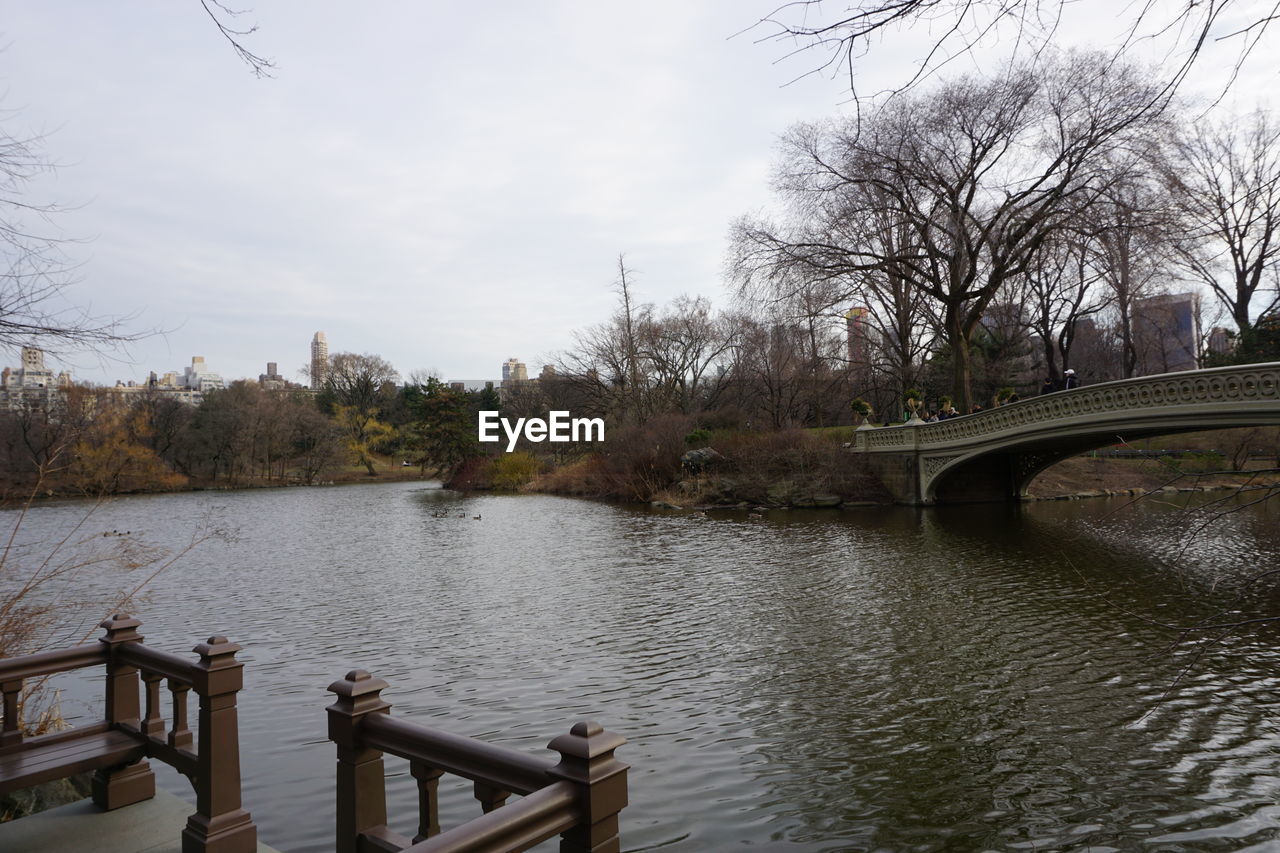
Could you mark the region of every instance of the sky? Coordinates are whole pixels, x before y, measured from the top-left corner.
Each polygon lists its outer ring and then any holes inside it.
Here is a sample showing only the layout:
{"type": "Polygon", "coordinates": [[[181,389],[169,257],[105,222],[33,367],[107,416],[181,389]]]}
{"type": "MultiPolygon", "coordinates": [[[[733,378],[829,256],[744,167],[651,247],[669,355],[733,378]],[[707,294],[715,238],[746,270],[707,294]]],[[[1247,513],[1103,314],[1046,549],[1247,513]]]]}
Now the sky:
{"type": "MultiPolygon", "coordinates": [[[[611,315],[620,252],[641,301],[663,303],[681,294],[705,295],[720,307],[730,301],[722,270],[731,221],[773,204],[769,182],[780,135],[795,123],[850,112],[847,78],[813,73],[814,55],[786,58],[790,48],[749,27],[779,6],[778,0],[492,2],[475,6],[416,2],[338,3],[327,0],[260,0],[237,21],[259,27],[244,43],[278,63],[273,79],[257,79],[239,61],[195,0],[118,3],[63,1],[9,4],[0,33],[0,107],[10,134],[42,134],[44,156],[58,167],[27,186],[29,200],[68,206],[46,227],[66,237],[78,280],[65,297],[95,314],[123,316],[131,330],[160,330],[118,354],[71,353],[55,360],[79,379],[106,385],[179,369],[198,355],[226,379],[257,376],[273,360],[287,378],[299,379],[314,331],[324,330],[331,350],[381,354],[401,372],[432,371],[446,378],[496,378],[509,356],[528,363],[531,375],[573,341],[573,332],[611,315]]],[[[928,33],[898,35],[892,51],[859,66],[859,84],[873,89],[903,74],[902,60],[928,33]]],[[[1082,17],[1062,37],[1083,41],[1100,27],[1082,17]]],[[[1273,69],[1242,88],[1275,85],[1273,69]]]]}

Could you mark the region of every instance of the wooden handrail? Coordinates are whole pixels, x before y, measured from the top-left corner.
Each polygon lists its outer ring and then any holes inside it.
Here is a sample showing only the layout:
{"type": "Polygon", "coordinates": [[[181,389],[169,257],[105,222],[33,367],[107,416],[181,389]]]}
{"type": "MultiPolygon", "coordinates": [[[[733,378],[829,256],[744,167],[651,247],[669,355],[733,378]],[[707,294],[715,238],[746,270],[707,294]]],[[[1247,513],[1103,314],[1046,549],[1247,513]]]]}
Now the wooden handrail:
{"type": "Polygon", "coordinates": [[[0,659],[0,682],[6,682],[36,678],[90,666],[104,664],[107,660],[107,651],[100,642],[70,648],[50,651],[4,659],[0,659]]]}
{"type": "Polygon", "coordinates": [[[428,765],[437,769],[500,789],[527,796],[547,785],[547,771],[556,765],[554,761],[540,758],[509,748],[426,727],[386,714],[370,714],[361,724],[360,736],[365,746],[428,765]]]}
{"type": "Polygon", "coordinates": [[[618,815],[627,803],[626,765],[614,757],[614,751],[626,741],[592,722],[580,722],[547,746],[560,755],[559,763],[390,717],[391,705],[380,697],[387,682],[355,669],[328,687],[338,697],[327,709],[329,736],[337,748],[337,853],[434,853],[463,851],[493,853],[522,850],[556,835],[561,835],[560,853],[606,853],[619,850],[618,815]],[[388,828],[385,789],[384,751],[408,759],[419,790],[419,831],[411,843],[388,828]],[[471,779],[485,815],[441,834],[437,811],[437,783],[444,771],[471,779]],[[505,802],[512,792],[525,797],[507,806],[505,802]]]}
{"type": "Polygon", "coordinates": [[[118,652],[118,658],[121,662],[135,666],[144,671],[149,672],[188,686],[192,684],[195,677],[196,667],[194,663],[176,655],[155,649],[139,643],[131,643],[121,647],[118,652]]]}
{"type": "Polygon", "coordinates": [[[484,815],[405,849],[402,853],[472,853],[476,851],[524,850],[576,826],[582,818],[576,786],[569,782],[563,781],[546,786],[516,802],[484,815]]]}

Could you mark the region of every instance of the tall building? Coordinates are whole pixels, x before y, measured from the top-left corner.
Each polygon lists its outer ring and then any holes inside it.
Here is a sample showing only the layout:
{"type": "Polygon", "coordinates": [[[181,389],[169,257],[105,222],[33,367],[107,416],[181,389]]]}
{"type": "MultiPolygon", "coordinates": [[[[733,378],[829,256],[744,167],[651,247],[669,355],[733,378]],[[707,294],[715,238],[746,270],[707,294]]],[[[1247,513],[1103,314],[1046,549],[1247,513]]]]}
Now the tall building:
{"type": "Polygon", "coordinates": [[[328,347],[326,335],[323,331],[317,331],[314,335],[311,344],[310,379],[311,390],[318,391],[323,387],[327,375],[328,365],[328,347]]]}
{"type": "Polygon", "coordinates": [[[258,384],[265,389],[274,390],[283,390],[295,386],[278,373],[278,362],[268,362],[266,373],[260,374],[258,378],[258,384]]]}
{"type": "Polygon", "coordinates": [[[502,379],[504,383],[513,381],[518,382],[524,382],[528,381],[528,377],[527,366],[513,357],[503,363],[502,370],[502,379]]]}
{"type": "Polygon", "coordinates": [[[210,390],[222,389],[224,385],[222,377],[208,370],[204,358],[199,356],[194,356],[190,367],[184,368],[184,372],[179,381],[182,387],[202,394],[210,390]]]}
{"type": "Polygon", "coordinates": [[[66,371],[57,374],[45,366],[43,350],[32,347],[23,347],[21,353],[20,365],[16,370],[6,366],[0,373],[0,403],[3,407],[12,409],[23,403],[51,403],[72,384],[71,375],[66,371]]]}
{"type": "Polygon", "coordinates": [[[1230,353],[1233,347],[1233,343],[1231,334],[1229,330],[1223,327],[1215,327],[1211,329],[1208,337],[1207,346],[1208,352],[1218,355],[1224,355],[1230,353]]]}
{"type": "Polygon", "coordinates": [[[1196,369],[1199,365],[1200,335],[1198,297],[1192,293],[1164,294],[1136,300],[1133,307],[1133,336],[1138,359],[1138,374],[1144,375],[1196,369]]]}
{"type": "Polygon", "coordinates": [[[847,337],[847,353],[848,361],[854,365],[865,365],[868,360],[868,325],[867,316],[870,310],[862,306],[854,306],[845,314],[847,337]]]}

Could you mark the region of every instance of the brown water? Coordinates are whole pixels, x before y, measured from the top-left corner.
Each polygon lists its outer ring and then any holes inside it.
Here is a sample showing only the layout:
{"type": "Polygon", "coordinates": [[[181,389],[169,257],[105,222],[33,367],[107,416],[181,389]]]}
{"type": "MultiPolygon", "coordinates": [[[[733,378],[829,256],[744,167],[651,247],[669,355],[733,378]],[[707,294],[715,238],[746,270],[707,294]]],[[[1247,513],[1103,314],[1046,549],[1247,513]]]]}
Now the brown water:
{"type": "MultiPolygon", "coordinates": [[[[332,849],[333,748],[325,739],[326,685],[353,666],[386,678],[395,715],[536,751],[577,719],[593,717],[629,739],[619,756],[633,765],[622,834],[626,850],[1212,850],[1280,849],[1277,631],[1254,629],[1226,639],[1198,657],[1148,620],[1171,622],[1210,611],[1247,572],[1280,564],[1277,507],[1232,514],[1191,538],[1189,520],[1172,506],[1151,502],[1129,510],[1101,501],[915,510],[906,508],[697,516],[542,496],[464,496],[406,483],[357,487],[169,495],[120,500],[96,511],[85,531],[128,530],[146,542],[176,544],[208,513],[237,532],[237,542],[203,545],[153,581],[137,609],[150,643],[179,652],[217,631],[245,645],[247,686],[240,698],[245,798],[265,841],[286,852],[332,849]]],[[[404,832],[414,824],[412,781],[403,762],[388,758],[393,821],[404,832]]],[[[21,535],[46,539],[84,514],[83,504],[35,509],[21,535]]],[[[448,788],[442,810],[446,823],[479,813],[466,787],[448,788]]],[[[81,582],[82,590],[128,583],[101,568],[81,582]]],[[[1274,599],[1267,586],[1246,594],[1245,610],[1267,609],[1274,599]]],[[[162,784],[189,796],[185,782],[169,773],[162,784]]],[[[67,703],[76,714],[82,689],[70,682],[67,703]]]]}

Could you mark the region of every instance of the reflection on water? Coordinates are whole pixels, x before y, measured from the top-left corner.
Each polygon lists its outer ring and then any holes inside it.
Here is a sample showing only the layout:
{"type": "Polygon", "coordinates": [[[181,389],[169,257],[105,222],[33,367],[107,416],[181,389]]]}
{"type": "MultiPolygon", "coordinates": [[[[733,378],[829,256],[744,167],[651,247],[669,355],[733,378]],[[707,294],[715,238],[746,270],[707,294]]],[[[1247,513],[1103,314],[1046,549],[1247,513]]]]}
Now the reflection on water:
{"type": "MultiPolygon", "coordinates": [[[[241,705],[246,801],[266,841],[285,851],[331,850],[333,750],[325,739],[326,684],[361,665],[389,681],[393,714],[534,751],[579,718],[595,718],[629,739],[618,755],[632,764],[631,804],[623,816],[625,849],[714,850],[746,845],[804,850],[1207,850],[1279,843],[1274,635],[1256,630],[1229,637],[1192,662],[1189,647],[1165,651],[1172,635],[1153,624],[1201,616],[1246,572],[1277,564],[1280,535],[1266,509],[1230,516],[1187,542],[1183,517],[1154,502],[1123,513],[1107,502],[785,513],[768,516],[673,514],[544,496],[461,496],[412,484],[175,495],[121,500],[100,510],[91,527],[140,531],[149,541],[179,543],[195,519],[211,509],[240,533],[236,543],[203,547],[154,580],[139,610],[149,642],[178,651],[217,630],[244,644],[247,682],[241,705]]],[[[392,807],[401,831],[413,826],[413,788],[405,766],[390,758],[392,807]]],[[[27,536],[54,531],[82,512],[76,504],[42,507],[28,521],[27,536]]],[[[479,812],[465,786],[446,790],[441,815],[452,822],[479,812]]],[[[1241,608],[1267,608],[1267,588],[1249,592],[1241,608]]]]}

